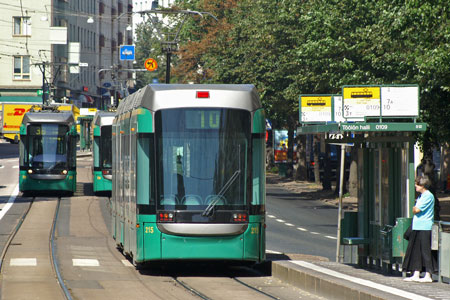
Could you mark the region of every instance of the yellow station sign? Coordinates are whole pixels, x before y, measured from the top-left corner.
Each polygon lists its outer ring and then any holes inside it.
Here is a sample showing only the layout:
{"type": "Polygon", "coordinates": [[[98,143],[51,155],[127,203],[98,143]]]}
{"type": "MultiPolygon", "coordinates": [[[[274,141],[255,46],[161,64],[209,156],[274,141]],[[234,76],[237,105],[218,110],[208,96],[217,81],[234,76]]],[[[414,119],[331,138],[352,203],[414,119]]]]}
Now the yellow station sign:
{"type": "Polygon", "coordinates": [[[332,97],[330,96],[303,96],[302,95],[301,100],[302,111],[319,111],[317,110],[328,111],[330,107],[331,109],[331,103],[332,97]]]}

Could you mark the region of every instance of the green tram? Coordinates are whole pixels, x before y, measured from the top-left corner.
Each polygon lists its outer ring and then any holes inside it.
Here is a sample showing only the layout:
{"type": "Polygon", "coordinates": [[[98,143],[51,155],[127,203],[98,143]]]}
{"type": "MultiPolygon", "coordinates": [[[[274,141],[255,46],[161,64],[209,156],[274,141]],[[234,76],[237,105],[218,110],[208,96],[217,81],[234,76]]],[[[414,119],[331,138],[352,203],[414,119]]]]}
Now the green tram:
{"type": "Polygon", "coordinates": [[[93,149],[92,153],[93,157],[93,190],[95,194],[106,193],[111,193],[112,183],[112,146],[111,142],[112,134],[112,125],[115,114],[115,112],[97,111],[93,119],[93,149]]]}
{"type": "Polygon", "coordinates": [[[135,265],[145,262],[163,260],[221,260],[245,262],[260,262],[265,260],[265,115],[254,85],[202,85],[152,84],[143,88],[121,101],[113,123],[113,180],[111,208],[112,214],[112,233],[115,240],[124,253],[130,255],[135,265]]]}
{"type": "Polygon", "coordinates": [[[60,111],[55,107],[43,107],[42,110],[38,110],[32,109],[24,115],[20,129],[20,146],[19,144],[20,157],[19,190],[26,194],[30,194],[41,191],[57,192],[64,192],[72,195],[76,189],[76,147],[77,137],[76,124],[72,112],[60,111]]]}

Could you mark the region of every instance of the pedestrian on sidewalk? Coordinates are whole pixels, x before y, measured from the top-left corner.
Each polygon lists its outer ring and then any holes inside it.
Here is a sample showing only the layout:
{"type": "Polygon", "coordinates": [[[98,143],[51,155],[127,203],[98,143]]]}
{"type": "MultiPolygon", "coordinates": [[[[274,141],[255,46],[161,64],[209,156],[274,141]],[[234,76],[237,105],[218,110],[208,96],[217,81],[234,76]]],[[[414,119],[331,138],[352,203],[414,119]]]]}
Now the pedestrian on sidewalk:
{"type": "Polygon", "coordinates": [[[432,282],[431,273],[437,272],[437,264],[436,260],[432,254],[431,245],[431,232],[434,219],[434,196],[429,190],[431,183],[430,179],[425,176],[418,176],[415,181],[415,188],[419,195],[413,208],[413,212],[412,231],[409,237],[409,242],[402,267],[405,272],[413,272],[413,275],[404,279],[405,281],[426,282],[432,282]],[[423,270],[426,272],[424,277],[420,279],[420,274],[423,270]]]}

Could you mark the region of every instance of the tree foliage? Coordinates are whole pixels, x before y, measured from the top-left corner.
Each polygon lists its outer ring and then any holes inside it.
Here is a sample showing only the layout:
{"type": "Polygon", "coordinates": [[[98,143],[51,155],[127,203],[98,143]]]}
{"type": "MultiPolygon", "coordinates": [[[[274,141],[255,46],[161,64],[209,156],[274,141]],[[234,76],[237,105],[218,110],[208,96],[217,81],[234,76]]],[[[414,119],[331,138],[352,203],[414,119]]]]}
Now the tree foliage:
{"type": "Polygon", "coordinates": [[[292,1],[284,0],[193,0],[177,2],[179,8],[211,12],[218,20],[208,17],[195,17],[188,20],[183,28],[178,56],[179,60],[173,69],[179,83],[253,83],[259,91],[266,113],[276,127],[296,128],[298,119],[298,98],[300,94],[340,93],[342,85],[355,84],[419,84],[420,91],[421,118],[431,126],[421,139],[426,149],[437,143],[450,140],[450,10],[447,1],[351,0],[292,1]]]}

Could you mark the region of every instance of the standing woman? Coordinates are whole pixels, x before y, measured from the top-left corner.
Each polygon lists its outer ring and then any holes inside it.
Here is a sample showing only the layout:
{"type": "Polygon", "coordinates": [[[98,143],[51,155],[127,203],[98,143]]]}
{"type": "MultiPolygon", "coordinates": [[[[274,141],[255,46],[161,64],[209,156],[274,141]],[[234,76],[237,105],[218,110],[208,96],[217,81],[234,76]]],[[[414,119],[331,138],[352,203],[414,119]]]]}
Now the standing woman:
{"type": "Polygon", "coordinates": [[[412,233],[409,238],[409,242],[405,257],[403,264],[403,270],[409,272],[414,272],[412,276],[404,279],[405,281],[428,282],[432,282],[431,273],[437,271],[437,263],[432,254],[431,245],[431,232],[434,219],[434,204],[435,200],[433,194],[428,190],[431,186],[431,182],[427,176],[418,176],[415,181],[415,189],[420,194],[413,209],[412,233]],[[424,277],[420,279],[420,274],[423,270],[426,272],[424,277]]]}

